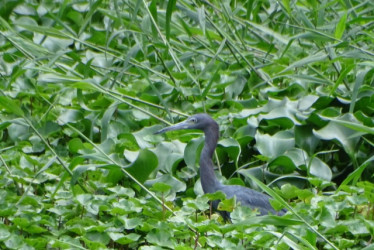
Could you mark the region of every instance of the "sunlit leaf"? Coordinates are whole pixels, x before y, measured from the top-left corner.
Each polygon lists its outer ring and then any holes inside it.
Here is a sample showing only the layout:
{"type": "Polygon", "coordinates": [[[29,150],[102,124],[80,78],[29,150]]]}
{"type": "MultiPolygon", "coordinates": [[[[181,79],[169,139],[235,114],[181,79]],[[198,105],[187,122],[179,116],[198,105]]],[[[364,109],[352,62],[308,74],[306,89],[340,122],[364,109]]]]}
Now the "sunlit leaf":
{"type": "Polygon", "coordinates": [[[5,96],[0,96],[0,106],[5,109],[9,112],[22,117],[23,115],[24,117],[24,113],[20,107],[20,104],[17,103],[11,99],[5,96]]]}
{"type": "Polygon", "coordinates": [[[186,184],[183,182],[172,176],[168,174],[164,174],[159,177],[152,179],[147,180],[145,184],[148,185],[154,185],[154,184],[159,182],[164,183],[172,188],[170,189],[165,198],[168,200],[170,200],[174,199],[177,192],[181,192],[186,190],[186,184]]]}
{"type": "Polygon", "coordinates": [[[171,247],[175,245],[175,244],[172,237],[172,232],[166,230],[162,228],[158,230],[155,229],[148,233],[146,237],[147,241],[158,246],[169,247],[171,247]]]}
{"type": "Polygon", "coordinates": [[[339,22],[337,24],[335,31],[335,38],[340,40],[343,35],[345,30],[347,17],[347,13],[344,13],[340,18],[339,22]]]}
{"type": "Polygon", "coordinates": [[[335,121],[334,120],[330,121],[328,125],[319,130],[314,130],[313,133],[319,138],[325,140],[330,140],[335,139],[341,143],[341,145],[349,155],[353,155],[358,141],[359,141],[360,137],[363,133],[359,131],[357,132],[347,127],[340,124],[341,123],[345,123],[355,125],[352,121],[352,116],[348,115],[345,115],[335,121]]]}
{"type": "Polygon", "coordinates": [[[8,231],[6,226],[2,224],[1,226],[0,224],[0,241],[3,241],[9,237],[10,237],[11,233],[8,231]]]}
{"type": "Polygon", "coordinates": [[[151,189],[153,191],[162,192],[160,193],[165,193],[165,192],[170,190],[171,188],[171,186],[165,183],[154,183],[151,189]]]}
{"type": "Polygon", "coordinates": [[[282,132],[277,133],[273,136],[266,134],[257,133],[255,137],[256,141],[256,144],[258,149],[261,154],[270,158],[273,158],[278,156],[282,154],[288,150],[289,149],[293,148],[295,143],[295,140],[292,134],[284,131],[280,131],[282,132]]]}
{"type": "Polygon", "coordinates": [[[62,125],[66,123],[70,123],[75,122],[81,119],[82,117],[82,113],[78,110],[72,109],[68,109],[70,110],[67,110],[59,116],[58,121],[60,125],[62,125]]]}
{"type": "Polygon", "coordinates": [[[109,235],[112,240],[122,245],[126,245],[133,242],[137,241],[140,237],[140,235],[133,233],[127,234],[112,232],[110,232],[109,235]]]}
{"type": "Polygon", "coordinates": [[[223,211],[232,212],[236,205],[236,201],[235,196],[233,198],[229,199],[227,199],[221,200],[219,204],[218,203],[218,208],[216,208],[220,211],[223,211]]]}
{"type": "Polygon", "coordinates": [[[84,149],[84,145],[80,139],[79,138],[75,138],[71,140],[70,139],[69,146],[69,151],[71,151],[73,153],[77,153],[80,149],[84,149]]]}
{"type": "Polygon", "coordinates": [[[313,175],[322,178],[322,179],[330,181],[332,177],[332,172],[329,166],[317,157],[314,157],[309,164],[309,173],[313,175]]]}
{"type": "MultiPolygon", "coordinates": [[[[173,172],[179,163],[179,162],[183,160],[183,150],[184,150],[184,154],[189,154],[187,153],[191,150],[189,149],[184,149],[185,145],[185,144],[182,143],[178,141],[174,141],[170,142],[162,142],[158,144],[156,148],[153,152],[157,155],[159,164],[158,163],[158,168],[170,173],[173,172]]],[[[194,158],[190,157],[189,157],[190,161],[194,158]]],[[[197,151],[193,151],[194,154],[197,151]]],[[[193,162],[187,162],[190,164],[193,162]]],[[[192,141],[191,144],[193,143],[192,141]]]]}

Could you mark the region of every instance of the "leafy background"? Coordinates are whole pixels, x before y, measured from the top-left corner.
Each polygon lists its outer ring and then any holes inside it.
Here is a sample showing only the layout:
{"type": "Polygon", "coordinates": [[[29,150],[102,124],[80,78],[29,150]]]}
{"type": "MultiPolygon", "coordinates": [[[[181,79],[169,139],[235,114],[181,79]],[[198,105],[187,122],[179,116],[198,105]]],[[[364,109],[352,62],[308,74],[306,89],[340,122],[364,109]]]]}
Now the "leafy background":
{"type": "Polygon", "coordinates": [[[373,137],[374,90],[373,83],[374,6],[372,1],[288,1],[189,1],[162,0],[114,1],[61,1],[3,0],[0,6],[0,108],[0,195],[0,248],[17,249],[126,249],[130,248],[153,249],[169,248],[174,249],[216,248],[235,249],[372,249],[374,232],[373,137]],[[285,217],[264,216],[256,217],[254,212],[224,199],[220,209],[231,211],[232,223],[224,223],[218,215],[209,213],[208,200],[218,198],[213,195],[203,195],[199,182],[197,161],[202,144],[201,132],[171,132],[165,136],[152,135],[165,124],[171,124],[199,111],[209,113],[220,125],[221,136],[214,160],[222,182],[249,186],[266,192],[273,197],[275,208],[285,206],[289,211],[285,217]]]}

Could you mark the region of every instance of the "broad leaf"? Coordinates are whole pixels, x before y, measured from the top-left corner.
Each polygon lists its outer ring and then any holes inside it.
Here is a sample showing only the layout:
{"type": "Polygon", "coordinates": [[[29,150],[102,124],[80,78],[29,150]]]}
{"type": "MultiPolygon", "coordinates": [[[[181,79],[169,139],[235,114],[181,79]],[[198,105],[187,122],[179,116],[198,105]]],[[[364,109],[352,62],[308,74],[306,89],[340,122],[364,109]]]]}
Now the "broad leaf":
{"type": "Polygon", "coordinates": [[[158,164],[158,160],[155,154],[152,152],[146,149],[142,150],[140,150],[139,154],[134,162],[127,167],[126,166],[126,171],[136,178],[139,182],[143,183],[147,180],[149,176],[156,168],[158,164]]]}

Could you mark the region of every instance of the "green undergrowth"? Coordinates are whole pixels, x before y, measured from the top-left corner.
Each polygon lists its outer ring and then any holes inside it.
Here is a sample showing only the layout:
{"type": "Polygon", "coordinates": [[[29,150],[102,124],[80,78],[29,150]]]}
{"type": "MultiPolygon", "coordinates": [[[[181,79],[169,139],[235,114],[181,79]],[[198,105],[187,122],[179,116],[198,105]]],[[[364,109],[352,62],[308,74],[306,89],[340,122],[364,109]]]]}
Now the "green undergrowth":
{"type": "Polygon", "coordinates": [[[0,249],[373,249],[374,221],[374,131],[373,34],[374,6],[371,1],[179,1],[171,0],[59,1],[3,0],[0,7],[0,249]],[[281,217],[270,215],[256,216],[257,212],[236,204],[235,199],[225,199],[221,193],[204,195],[200,185],[198,160],[204,141],[200,131],[181,131],[158,135],[153,134],[163,127],[185,119],[189,115],[203,112],[210,114],[220,126],[220,138],[213,161],[220,181],[226,184],[244,185],[269,194],[275,209],[288,209],[287,214],[281,217]],[[222,199],[218,209],[231,212],[231,222],[226,222],[209,207],[209,200],[222,199]]]}
{"type": "MultiPolygon", "coordinates": [[[[208,196],[200,196],[193,198],[181,197],[180,206],[175,206],[170,200],[163,203],[172,208],[173,212],[167,211],[158,203],[146,196],[137,195],[137,191],[128,187],[109,187],[103,183],[95,194],[73,194],[68,187],[61,188],[54,194],[55,188],[52,184],[44,183],[39,186],[42,191],[37,191],[20,200],[17,190],[1,190],[1,215],[3,219],[0,229],[0,237],[3,247],[14,249],[42,248],[48,247],[64,249],[88,249],[120,248],[124,246],[131,248],[155,246],[178,249],[188,249],[198,247],[250,249],[272,247],[279,249],[307,249],[319,247],[343,249],[363,248],[373,233],[374,225],[368,203],[373,190],[365,190],[367,183],[359,182],[357,186],[344,186],[341,191],[327,195],[316,194],[309,190],[302,190],[286,184],[280,191],[284,197],[292,200],[293,211],[303,218],[303,221],[296,217],[290,212],[283,217],[269,216],[256,217],[254,211],[240,206],[235,207],[231,215],[232,223],[223,223],[221,218],[216,214],[209,216],[208,196]],[[305,224],[304,220],[328,239],[329,243],[323,241],[305,224]]],[[[103,175],[99,170],[90,174],[103,175]]],[[[92,180],[92,184],[101,182],[92,180]]]]}

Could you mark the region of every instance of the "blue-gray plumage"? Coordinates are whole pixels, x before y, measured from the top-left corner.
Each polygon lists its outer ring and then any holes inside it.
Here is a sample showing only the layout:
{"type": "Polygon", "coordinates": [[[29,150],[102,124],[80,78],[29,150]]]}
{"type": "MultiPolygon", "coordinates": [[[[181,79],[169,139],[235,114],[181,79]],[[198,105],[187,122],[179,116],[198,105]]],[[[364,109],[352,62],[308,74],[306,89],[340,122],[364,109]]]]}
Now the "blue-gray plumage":
{"type": "MultiPolygon", "coordinates": [[[[231,198],[236,196],[236,201],[241,203],[241,205],[247,206],[258,210],[261,215],[265,215],[269,213],[280,215],[284,214],[286,210],[283,210],[276,212],[271,205],[269,201],[269,196],[246,187],[237,185],[225,185],[219,182],[214,172],[212,157],[218,141],[219,135],[219,126],[208,114],[198,114],[190,117],[186,120],[173,126],[167,127],[156,132],[156,134],[163,133],[167,131],[186,129],[198,129],[203,131],[205,135],[205,143],[200,156],[200,176],[202,188],[205,193],[214,193],[218,191],[221,191],[226,194],[226,198],[231,198]]],[[[220,212],[226,220],[229,218],[229,214],[220,212]]],[[[215,201],[213,204],[214,209],[216,209],[219,201],[215,201]]]]}

